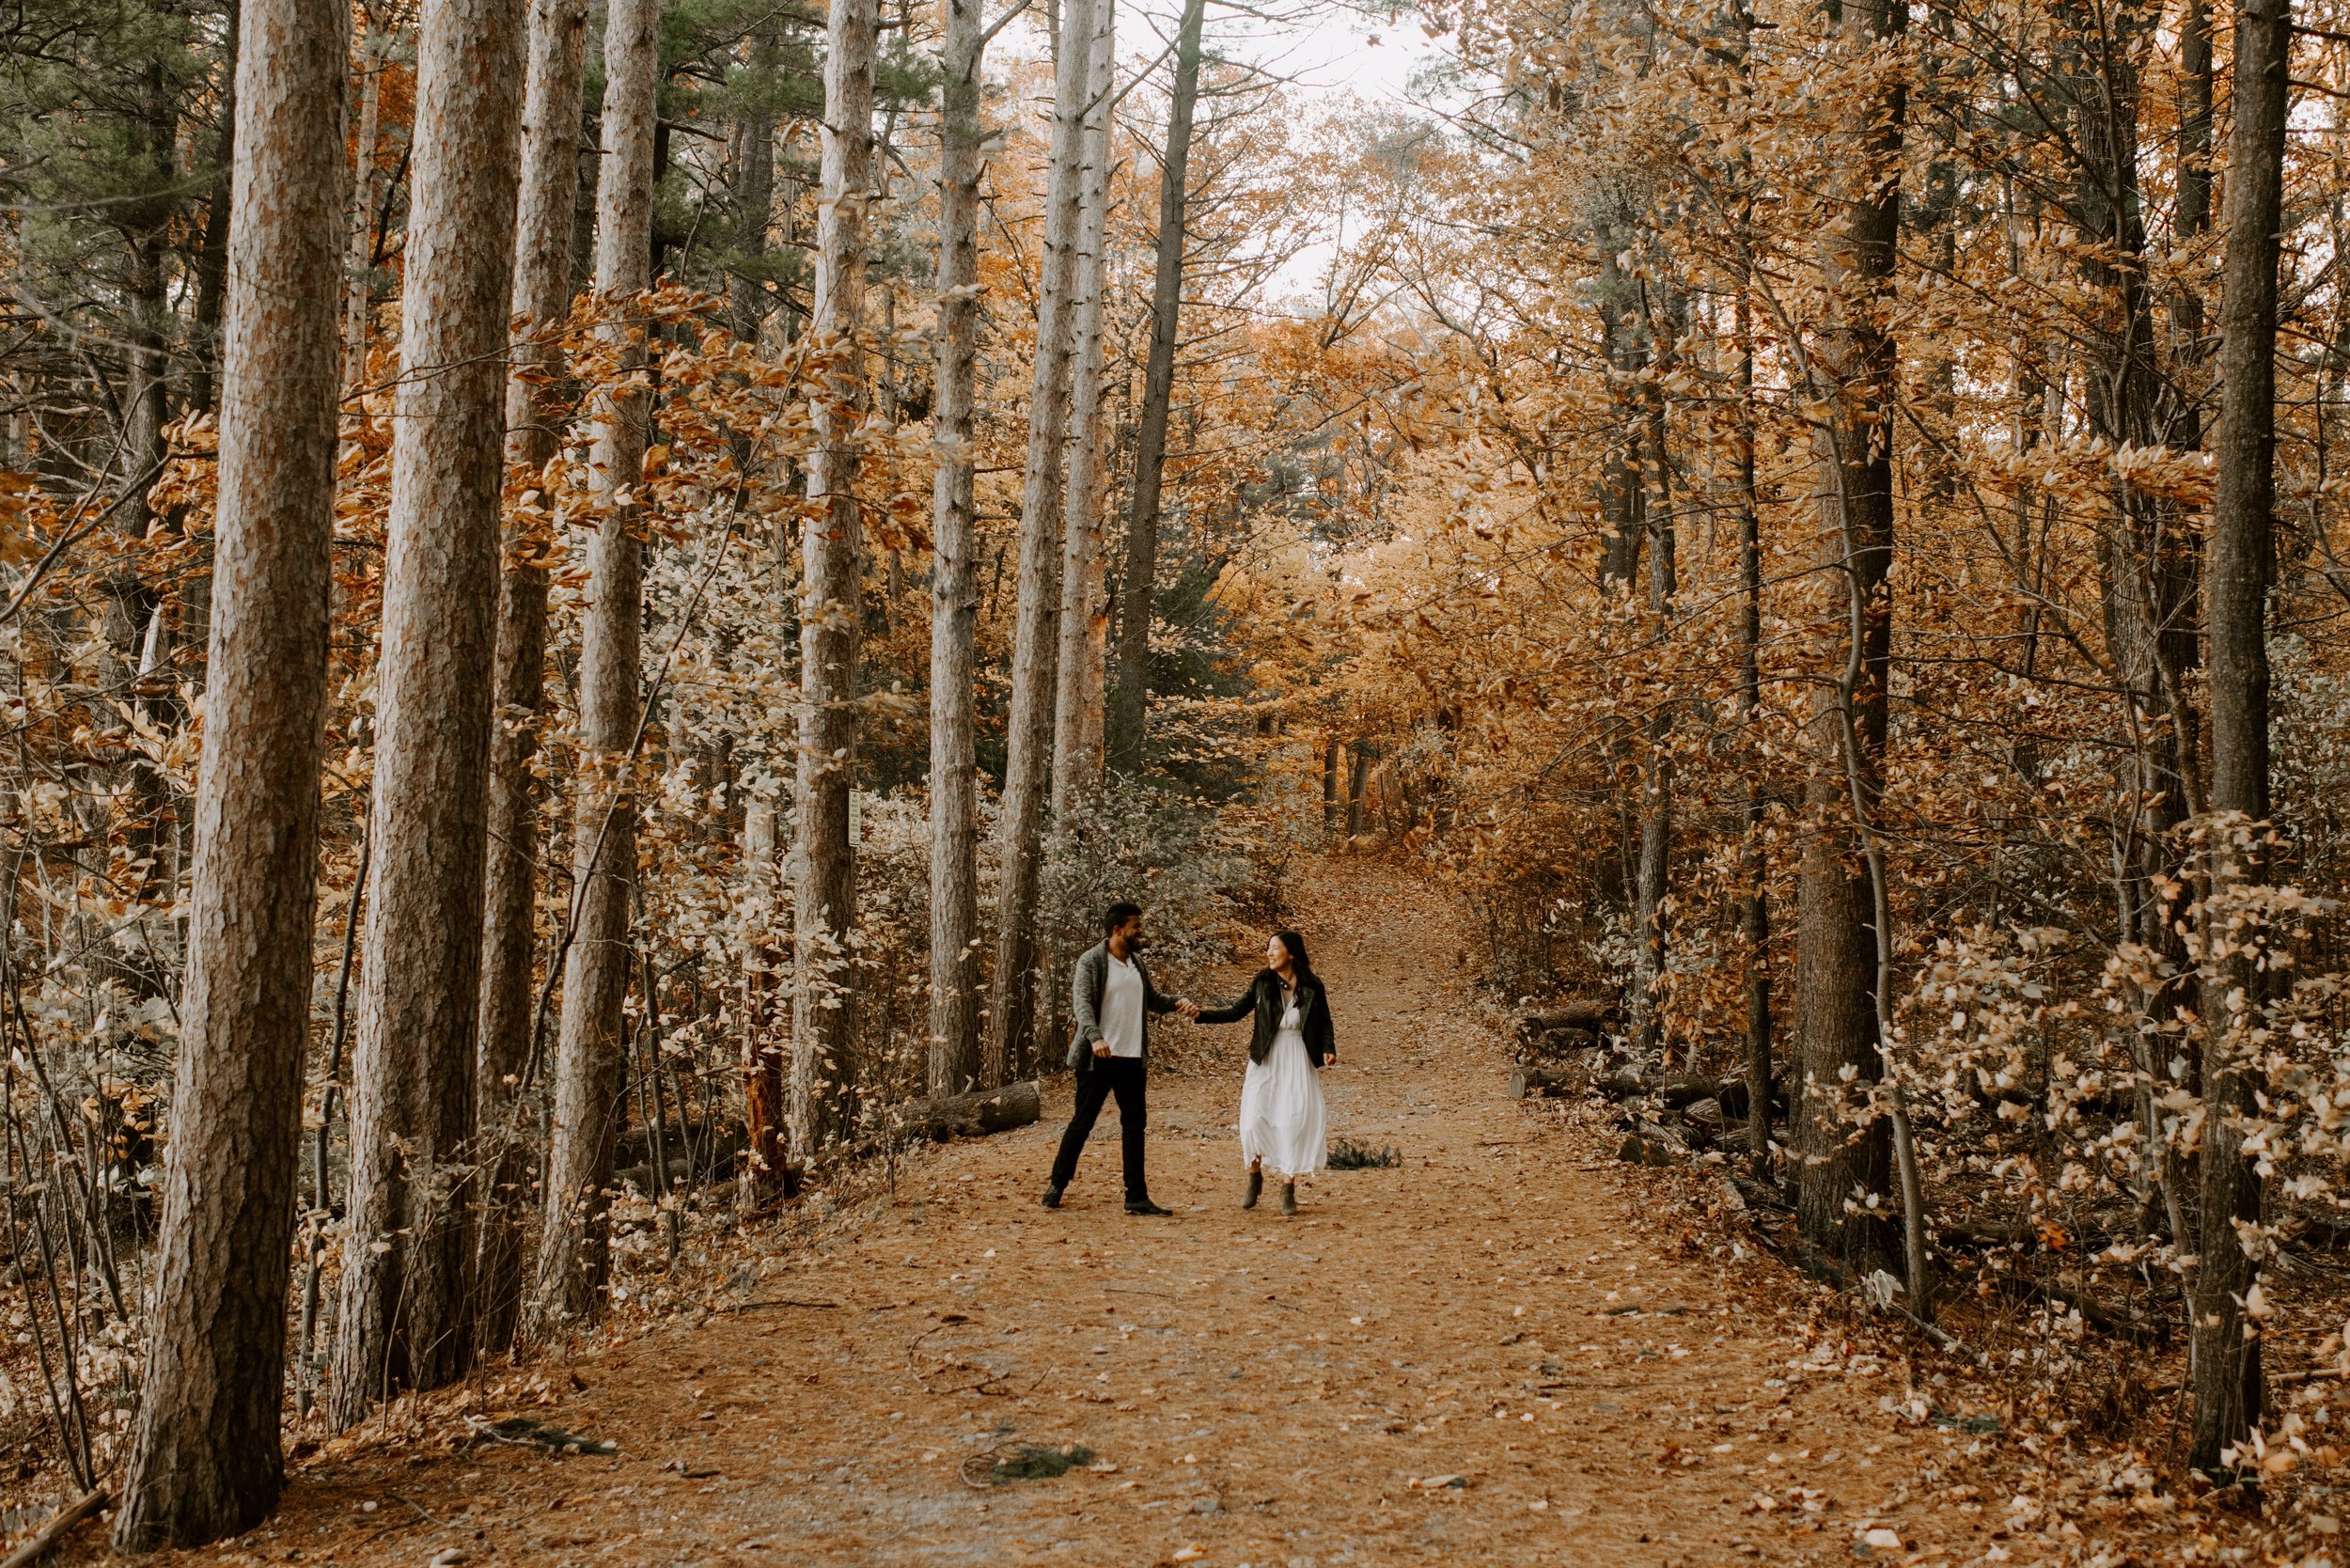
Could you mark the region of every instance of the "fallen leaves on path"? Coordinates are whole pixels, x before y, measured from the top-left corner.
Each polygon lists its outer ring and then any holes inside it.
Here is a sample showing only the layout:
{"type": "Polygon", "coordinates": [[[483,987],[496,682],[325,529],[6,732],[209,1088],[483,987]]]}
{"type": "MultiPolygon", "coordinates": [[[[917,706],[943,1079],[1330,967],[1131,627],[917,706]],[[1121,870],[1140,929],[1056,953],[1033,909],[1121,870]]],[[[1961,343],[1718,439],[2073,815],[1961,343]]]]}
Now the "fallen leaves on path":
{"type": "Polygon", "coordinates": [[[1569,1563],[2154,1561],[2219,1548],[2225,1516],[2186,1513],[2141,1467],[2112,1467],[2104,1512],[2051,1500],[2071,1452],[1993,1417],[1999,1394],[1960,1363],[1921,1359],[1831,1294],[1692,1221],[1706,1177],[1617,1165],[1555,1107],[1506,1100],[1502,1044],[1457,981],[1445,898],[1382,873],[1340,868],[1324,880],[1306,922],[1331,986],[1344,1062],[1327,1075],[1334,1134],[1398,1152],[1398,1164],[1326,1173],[1306,1184],[1299,1218],[1239,1210],[1238,1047],[1194,1037],[1168,1058],[1224,1064],[1153,1081],[1153,1188],[1175,1218],[1128,1217],[1118,1200],[1115,1137],[1096,1139],[1060,1212],[1035,1204],[1058,1124],[918,1152],[896,1175],[896,1195],[836,1193],[832,1219],[787,1248],[771,1231],[734,1238],[674,1288],[667,1315],[630,1317],[578,1347],[567,1367],[511,1372],[394,1412],[400,1432],[337,1443],[297,1471],[283,1512],[214,1560],[678,1563],[1569,1563]]]}

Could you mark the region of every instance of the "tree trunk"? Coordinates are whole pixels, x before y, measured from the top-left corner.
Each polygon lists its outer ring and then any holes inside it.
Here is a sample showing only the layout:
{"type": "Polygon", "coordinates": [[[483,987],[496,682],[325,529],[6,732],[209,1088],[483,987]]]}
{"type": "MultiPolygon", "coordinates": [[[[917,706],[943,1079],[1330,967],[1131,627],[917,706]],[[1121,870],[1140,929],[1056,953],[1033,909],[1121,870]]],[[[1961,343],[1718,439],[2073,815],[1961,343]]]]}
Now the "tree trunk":
{"type": "Polygon", "coordinates": [[[1121,577],[1120,643],[1115,690],[1109,693],[1106,740],[1109,765],[1131,776],[1144,771],[1150,671],[1149,635],[1154,610],[1158,532],[1162,508],[1162,487],[1178,340],[1187,222],[1187,177],[1200,65],[1205,0],[1186,0],[1178,31],[1174,77],[1163,159],[1150,342],[1147,352],[1142,403],[1138,413],[1135,476],[1129,500],[1126,552],[1121,577]]]}
{"type": "MultiPolygon", "coordinates": [[[[1897,77],[1890,77],[1847,134],[1846,224],[1822,241],[1821,271],[1836,306],[1815,350],[1831,410],[1820,454],[1822,570],[1831,585],[1829,604],[1859,606],[1847,629],[1839,693],[1818,699],[1811,723],[1813,774],[1806,792],[1807,826],[1799,872],[1797,1010],[1804,1082],[1796,1136],[1802,1156],[1797,1218],[1806,1240],[1860,1274],[1887,1265],[1896,1256],[1883,1214],[1844,1208],[1855,1192],[1890,1199],[1890,1128],[1882,1116],[1855,1130],[1843,1117],[1849,1099],[1884,1074],[1877,1024],[1877,935],[1868,876],[1861,870],[1849,774],[1858,776],[1861,804],[1873,807],[1882,777],[1887,733],[1890,636],[1889,571],[1894,522],[1890,441],[1895,348],[1881,323],[1894,272],[1900,215],[1899,183],[1886,173],[1898,167],[1905,98],[1897,77]]],[[[1886,0],[1845,4],[1842,24],[1856,48],[1878,46],[1904,26],[1904,14],[1886,0]]]]}
{"type": "Polygon", "coordinates": [[[1109,202],[1115,23],[1115,0],[1098,0],[1089,70],[1093,88],[1085,118],[1076,247],[1074,338],[1061,574],[1052,812],[1056,822],[1097,792],[1103,773],[1104,665],[1106,621],[1103,552],[1104,437],[1102,427],[1106,220],[1109,202]]]}
{"type": "Polygon", "coordinates": [[[791,1104],[795,1143],[803,1158],[814,1158],[849,1133],[854,1107],[855,997],[849,978],[854,909],[855,848],[851,823],[856,734],[856,679],[862,614],[861,515],[854,489],[861,451],[857,432],[866,406],[864,353],[859,340],[867,264],[866,201],[873,184],[873,112],[878,0],[834,0],[827,24],[824,120],[812,336],[833,358],[814,411],[809,485],[811,510],[802,533],[801,668],[796,829],[799,878],[795,892],[791,1104]]]}
{"type": "MultiPolygon", "coordinates": [[[[2229,175],[2225,187],[2226,256],[2219,370],[2222,390],[2205,600],[2210,657],[2211,757],[2210,807],[2224,822],[2264,824],[2270,813],[2269,664],[2265,646],[2267,596],[2273,571],[2275,376],[2282,170],[2292,32],[2290,0],[2248,0],[2237,12],[2229,175]]],[[[2244,1124],[2257,1115],[2257,1076],[2245,1038],[2274,981],[2243,953],[2229,953],[2201,1000],[2205,1105],[2199,1260],[2194,1284],[2192,1466],[2216,1472],[2262,1418],[2264,1407],[2259,1324],[2244,1310],[2243,1298],[2258,1278],[2235,1227],[2261,1223],[2264,1198],[2256,1162],[2246,1153],[2244,1124]]],[[[2258,855],[2217,844],[2211,852],[2211,893],[2218,897],[2230,883],[2258,884],[2267,872],[2258,855]]]]}
{"type": "Polygon", "coordinates": [[[350,1199],[328,1419],[345,1429],[399,1387],[437,1388],[462,1374],[472,1356],[470,1278],[478,1193],[466,1174],[473,1149],[499,533],[505,352],[512,280],[523,31],[505,0],[433,0],[419,20],[416,116],[377,690],[367,942],[352,1070],[350,1199]]]}
{"type": "Polygon", "coordinates": [[[219,151],[196,269],[197,276],[194,316],[196,369],[191,377],[188,402],[192,412],[215,414],[221,345],[220,329],[226,303],[229,221],[232,202],[232,174],[235,159],[235,95],[234,81],[239,14],[237,0],[229,0],[225,16],[227,37],[220,110],[219,151]]]}
{"type": "MultiPolygon", "coordinates": [[[[478,1103],[486,1184],[477,1293],[482,1307],[478,1339],[484,1355],[509,1350],[518,1328],[523,1287],[522,1205],[530,1178],[520,1094],[534,1027],[539,792],[532,767],[542,713],[548,612],[547,557],[556,520],[541,511],[518,515],[507,532],[497,610],[478,1043],[478,1103]]],[[[554,337],[570,310],[588,7],[585,0],[534,0],[530,14],[511,311],[523,323],[514,339],[514,370],[506,386],[506,463],[538,476],[558,452],[564,357],[554,337]]],[[[542,495],[553,492],[552,481],[536,483],[542,495]]]]}
{"type": "Polygon", "coordinates": [[[371,298],[370,281],[377,188],[376,162],[380,136],[380,85],[390,40],[371,4],[364,8],[366,22],[361,42],[359,115],[355,142],[355,166],[350,206],[343,329],[344,338],[342,380],[346,391],[364,383],[371,298]]]}
{"type": "MultiPolygon", "coordinates": [[[[1666,902],[1671,842],[1671,726],[1669,711],[1660,703],[1651,716],[1642,773],[1640,836],[1636,891],[1637,952],[1631,1014],[1633,1047],[1643,1056],[1660,1049],[1662,1033],[1657,1015],[1666,958],[1666,902]]],[[[1648,410],[1641,464],[1648,541],[1648,604],[1655,659],[1662,661],[1669,634],[1672,600],[1677,591],[1677,541],[1668,492],[1668,464],[1661,404],[1653,388],[1647,389],[1648,410]]]]}
{"type": "Polygon", "coordinates": [[[778,1196],[784,1184],[788,1149],[788,1076],[785,1070],[787,1043],[779,1038],[776,978],[777,955],[771,941],[776,906],[776,809],[772,802],[759,799],[746,808],[744,835],[747,947],[744,955],[744,1006],[742,1026],[742,1070],[744,1077],[746,1169],[743,1206],[755,1210],[778,1196]]]}
{"type": "Polygon", "coordinates": [[[1341,747],[1336,734],[1325,736],[1324,751],[1322,787],[1322,808],[1323,824],[1325,832],[1335,831],[1338,822],[1338,777],[1341,747]]]}
{"type": "MultiPolygon", "coordinates": [[[[1760,783],[1750,776],[1746,786],[1740,871],[1748,1105],[1747,1131],[1750,1166],[1758,1179],[1767,1179],[1771,1167],[1769,1144],[1773,1066],[1767,866],[1763,839],[1766,808],[1760,783]]],[[[1753,265],[1749,209],[1744,217],[1750,229],[1740,238],[1741,287],[1735,305],[1739,425],[1736,452],[1739,518],[1739,714],[1750,731],[1760,723],[1760,657],[1762,573],[1754,419],[1753,265]]],[[[1759,756],[1747,765],[1760,769],[1759,756]]]]}
{"type": "Polygon", "coordinates": [[[1359,838],[1363,829],[1365,798],[1371,754],[1366,743],[1357,741],[1351,745],[1350,752],[1345,814],[1346,837],[1351,839],[1359,838]]]}
{"type": "Polygon", "coordinates": [[[763,90],[776,67],[777,24],[771,21],[762,25],[751,39],[750,64],[754,78],[755,106],[744,115],[732,194],[735,211],[737,263],[728,280],[729,311],[734,337],[756,347],[768,308],[764,267],[775,196],[776,116],[763,90]]]}
{"type": "MultiPolygon", "coordinates": [[[[590,461],[593,524],[580,672],[581,735],[573,822],[573,887],[558,1031],[551,1136],[531,1331],[542,1341],[598,1311],[609,1271],[608,1194],[616,1130],[625,1088],[625,1000],[634,964],[628,936],[636,869],[634,769],[640,704],[639,645],[643,583],[634,494],[642,473],[650,413],[644,389],[607,390],[595,417],[590,461]]],[[[650,287],[660,0],[616,0],[606,15],[594,287],[606,299],[624,301],[650,287]]],[[[618,324],[603,329],[630,340],[623,361],[640,363],[639,330],[618,324]]]]}
{"type": "Polygon", "coordinates": [[[983,0],[946,0],[939,190],[938,336],[934,416],[933,560],[931,672],[931,1038],[928,1080],[933,1097],[961,1093],[977,1084],[979,1072],[979,995],[974,698],[974,639],[978,610],[972,445],[978,300],[978,224],[982,128],[980,123],[983,0]]]}
{"type": "Polygon", "coordinates": [[[237,141],[207,694],[207,740],[196,793],[191,933],[143,1397],[113,1529],[118,1546],[133,1551],[202,1544],[248,1529],[273,1507],[284,1483],[279,1437],[304,1056],[309,1027],[320,776],[325,708],[337,384],[336,298],[312,285],[337,267],[345,174],[341,125],[348,12],[322,0],[245,0],[240,23],[237,141]]]}
{"type": "Polygon", "coordinates": [[[1063,9],[1035,357],[1026,454],[1011,696],[1008,726],[994,996],[985,1041],[982,1084],[999,1085],[1027,1054],[1035,1019],[1037,922],[1054,705],[1064,448],[1068,433],[1079,198],[1084,159],[1084,118],[1090,101],[1093,20],[1101,0],[1072,0],[1063,9]]]}

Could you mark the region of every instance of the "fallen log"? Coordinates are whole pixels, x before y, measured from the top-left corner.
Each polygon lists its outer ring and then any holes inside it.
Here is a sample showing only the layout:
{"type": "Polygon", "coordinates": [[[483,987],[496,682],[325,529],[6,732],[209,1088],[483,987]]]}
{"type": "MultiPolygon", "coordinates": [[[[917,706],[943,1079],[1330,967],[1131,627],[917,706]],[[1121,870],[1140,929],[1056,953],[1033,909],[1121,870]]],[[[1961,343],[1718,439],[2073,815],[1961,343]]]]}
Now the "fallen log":
{"type": "Polygon", "coordinates": [[[1031,1124],[1041,1118],[1041,1089],[1036,1081],[1023,1081],[995,1090],[906,1103],[890,1108],[887,1113],[893,1124],[907,1135],[942,1142],[953,1137],[978,1137],[1031,1124]]]}
{"type": "Polygon", "coordinates": [[[1553,1008],[1528,1011],[1520,1015],[1517,1026],[1520,1036],[1529,1037],[1571,1031],[1584,1031],[1595,1034],[1619,1015],[1620,1006],[1614,999],[1600,997],[1569,998],[1553,1008]]]}
{"type": "Polygon", "coordinates": [[[1629,1163],[1654,1166],[1680,1165],[1688,1159],[1692,1152],[1686,1142],[1671,1130],[1648,1121],[1636,1121],[1632,1131],[1618,1150],[1618,1159],[1629,1163]]]}
{"type": "Polygon", "coordinates": [[[1579,1096],[1589,1088],[1590,1080],[1588,1070],[1575,1067],[1558,1069],[1530,1065],[1522,1065],[1512,1070],[1509,1082],[1510,1098],[1519,1100],[1529,1098],[1570,1098],[1579,1096]]]}
{"type": "Polygon", "coordinates": [[[76,1525],[103,1509],[109,1501],[109,1492],[102,1488],[89,1492],[55,1514],[0,1564],[0,1568],[27,1568],[44,1559],[76,1525]]]}
{"type": "Polygon", "coordinates": [[[1724,1090],[1721,1081],[1706,1075],[1650,1076],[1626,1069],[1592,1080],[1592,1087],[1608,1097],[1621,1099],[1645,1095],[1653,1097],[1664,1106],[1677,1109],[1706,1100],[1719,1101],[1724,1090]]]}

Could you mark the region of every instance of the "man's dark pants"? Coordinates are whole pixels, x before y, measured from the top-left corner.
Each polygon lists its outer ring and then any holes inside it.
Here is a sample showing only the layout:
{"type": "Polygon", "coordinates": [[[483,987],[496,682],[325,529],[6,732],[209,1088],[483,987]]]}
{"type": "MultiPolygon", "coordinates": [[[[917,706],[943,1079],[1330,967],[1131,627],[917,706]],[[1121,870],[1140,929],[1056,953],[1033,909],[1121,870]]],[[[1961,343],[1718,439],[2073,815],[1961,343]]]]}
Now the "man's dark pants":
{"type": "Polygon", "coordinates": [[[1146,1104],[1145,1095],[1147,1063],[1142,1058],[1095,1057],[1083,1063],[1075,1074],[1075,1105],[1051,1171],[1050,1185],[1057,1191],[1070,1184],[1081,1152],[1107,1098],[1115,1094],[1120,1111],[1126,1202],[1148,1200],[1145,1161],[1146,1104]]]}

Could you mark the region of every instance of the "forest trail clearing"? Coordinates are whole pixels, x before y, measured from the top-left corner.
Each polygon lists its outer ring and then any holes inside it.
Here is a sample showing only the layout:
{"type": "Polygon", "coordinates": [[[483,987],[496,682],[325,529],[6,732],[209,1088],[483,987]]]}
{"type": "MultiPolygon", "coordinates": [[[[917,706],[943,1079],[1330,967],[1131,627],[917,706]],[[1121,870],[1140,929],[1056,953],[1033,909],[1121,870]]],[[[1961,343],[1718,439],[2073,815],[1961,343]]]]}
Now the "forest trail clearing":
{"type": "MultiPolygon", "coordinates": [[[[1036,1203],[1069,1094],[1060,1081],[1038,1127],[922,1153],[900,1178],[900,1202],[853,1214],[812,1251],[769,1261],[697,1327],[680,1321],[548,1372],[561,1397],[528,1413],[619,1446],[617,1456],[556,1457],[520,1447],[382,1446],[299,1471],[277,1518],[227,1548],[263,1560],[392,1562],[1291,1564],[1484,1562],[1626,1564],[1888,1560],[2038,1561],[2055,1545],[2029,1533],[1995,1545],[2009,1497],[1975,1471],[2004,1443],[1904,1422],[1879,1403],[1905,1391],[1902,1369],[1857,1345],[1801,1341],[1815,1290],[1769,1260],[1715,1261],[1689,1245],[1658,1184],[1689,1179],[1615,1164],[1554,1111],[1507,1101],[1505,1051],[1470,1012],[1441,899],[1372,872],[1335,870],[1319,883],[1304,922],[1334,995],[1341,1064],[1329,1078],[1333,1135],[1401,1149],[1403,1168],[1326,1172],[1306,1185],[1298,1219],[1238,1209],[1237,1067],[1153,1082],[1152,1189],[1175,1218],[1128,1217],[1120,1208],[1114,1111],[1106,1113],[1060,1213],[1036,1203]],[[1060,1477],[973,1486],[991,1448],[1021,1442],[1088,1447],[1093,1461],[1060,1477]],[[1855,1549],[1869,1527],[1895,1530],[1904,1548],[1855,1549]]],[[[1245,1031],[1221,1031],[1237,1064],[1245,1031]]]]}

